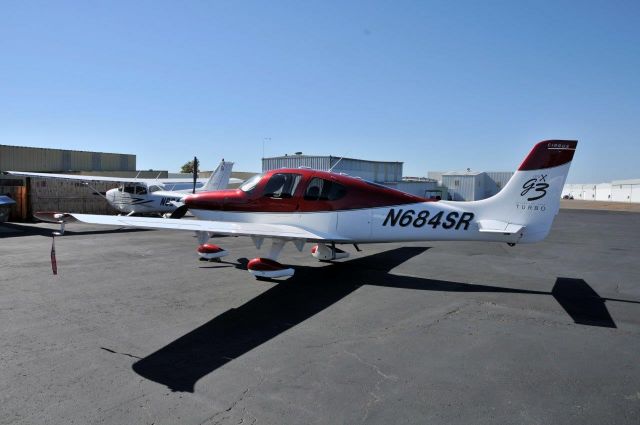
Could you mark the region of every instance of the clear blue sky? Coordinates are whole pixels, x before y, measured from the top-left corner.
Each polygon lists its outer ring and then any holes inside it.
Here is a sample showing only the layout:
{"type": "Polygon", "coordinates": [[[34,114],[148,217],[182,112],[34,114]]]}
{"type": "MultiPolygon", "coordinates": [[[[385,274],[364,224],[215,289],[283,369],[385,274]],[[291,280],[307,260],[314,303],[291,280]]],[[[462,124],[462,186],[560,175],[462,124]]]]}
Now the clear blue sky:
{"type": "Polygon", "coordinates": [[[580,140],[569,182],[594,182],[640,177],[640,1],[182,1],[76,1],[4,1],[0,2],[0,143],[4,144],[137,154],[138,167],[174,170],[197,154],[204,169],[212,169],[222,157],[236,162],[236,170],[259,171],[264,138],[266,156],[303,152],[405,162],[405,175],[426,175],[428,170],[514,170],[535,142],[556,137],[580,140]]]}

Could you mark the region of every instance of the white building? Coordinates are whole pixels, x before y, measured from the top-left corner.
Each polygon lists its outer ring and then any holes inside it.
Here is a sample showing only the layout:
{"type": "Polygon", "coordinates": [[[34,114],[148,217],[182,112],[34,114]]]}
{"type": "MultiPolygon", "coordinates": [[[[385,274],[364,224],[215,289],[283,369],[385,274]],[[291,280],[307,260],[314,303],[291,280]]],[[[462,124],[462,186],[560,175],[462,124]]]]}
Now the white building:
{"type": "Polygon", "coordinates": [[[640,179],[631,179],[629,180],[615,180],[610,183],[590,184],[565,184],[563,189],[562,196],[576,199],[585,200],[640,203],[640,179]]]}

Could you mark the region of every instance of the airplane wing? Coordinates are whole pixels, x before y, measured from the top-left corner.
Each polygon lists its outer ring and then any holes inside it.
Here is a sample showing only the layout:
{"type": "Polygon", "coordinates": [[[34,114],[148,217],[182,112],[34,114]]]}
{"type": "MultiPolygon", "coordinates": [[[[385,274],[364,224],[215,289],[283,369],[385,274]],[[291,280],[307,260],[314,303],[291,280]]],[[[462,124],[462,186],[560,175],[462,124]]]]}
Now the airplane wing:
{"type": "MultiPolygon", "coordinates": [[[[160,183],[165,184],[169,184],[193,185],[193,179],[187,178],[161,178],[157,179],[143,178],[129,178],[90,175],[57,174],[53,173],[22,172],[21,171],[5,171],[4,174],[22,177],[31,177],[55,179],[70,180],[85,182],[101,182],[124,183],[142,183],[155,184],[160,183]]],[[[197,182],[203,184],[208,181],[208,178],[198,178],[197,182]]],[[[240,179],[230,179],[230,183],[235,183],[240,182],[240,179]]]]}
{"type": "Polygon", "coordinates": [[[328,241],[339,242],[345,239],[337,235],[310,231],[298,226],[281,224],[271,224],[209,221],[205,220],[187,220],[139,217],[95,215],[70,213],[63,215],[66,222],[71,217],[82,222],[93,224],[160,229],[211,232],[225,235],[275,238],[289,240],[300,239],[308,241],[328,241]]]}
{"type": "MultiPolygon", "coordinates": [[[[32,177],[56,179],[81,181],[88,182],[104,182],[127,183],[150,181],[159,181],[154,179],[145,179],[125,178],[101,176],[87,175],[56,174],[50,173],[24,172],[20,171],[6,171],[3,173],[10,175],[24,177],[32,177]]],[[[184,179],[186,183],[189,179],[184,179]]],[[[179,180],[181,179],[175,179],[172,181],[179,180]]]]}

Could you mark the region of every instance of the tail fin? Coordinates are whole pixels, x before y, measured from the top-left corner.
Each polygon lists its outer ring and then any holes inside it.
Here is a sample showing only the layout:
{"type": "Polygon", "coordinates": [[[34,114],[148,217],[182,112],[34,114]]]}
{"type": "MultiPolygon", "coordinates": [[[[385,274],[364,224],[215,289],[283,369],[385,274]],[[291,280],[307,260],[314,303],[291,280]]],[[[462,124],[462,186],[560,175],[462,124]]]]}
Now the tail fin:
{"type": "Polygon", "coordinates": [[[234,162],[225,162],[223,159],[204,185],[199,191],[213,191],[225,189],[229,183],[230,178],[234,162]]]}
{"type": "Polygon", "coordinates": [[[555,216],[558,212],[560,204],[561,194],[577,145],[577,141],[551,140],[537,143],[504,188],[496,196],[477,202],[479,212],[488,221],[494,221],[523,227],[521,242],[536,242],[544,239],[549,232],[555,216]]]}

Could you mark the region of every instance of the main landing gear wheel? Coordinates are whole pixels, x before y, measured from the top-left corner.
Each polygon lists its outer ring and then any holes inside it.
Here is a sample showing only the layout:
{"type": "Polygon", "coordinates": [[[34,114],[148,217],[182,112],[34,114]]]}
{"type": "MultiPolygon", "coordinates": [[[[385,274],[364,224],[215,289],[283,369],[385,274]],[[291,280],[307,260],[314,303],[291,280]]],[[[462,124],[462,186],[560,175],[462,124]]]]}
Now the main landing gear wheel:
{"type": "Polygon", "coordinates": [[[333,246],[330,247],[323,244],[319,244],[312,247],[311,252],[313,257],[321,261],[330,261],[349,257],[349,253],[342,250],[333,246]]]}

